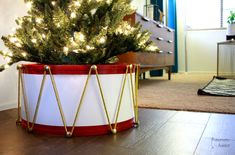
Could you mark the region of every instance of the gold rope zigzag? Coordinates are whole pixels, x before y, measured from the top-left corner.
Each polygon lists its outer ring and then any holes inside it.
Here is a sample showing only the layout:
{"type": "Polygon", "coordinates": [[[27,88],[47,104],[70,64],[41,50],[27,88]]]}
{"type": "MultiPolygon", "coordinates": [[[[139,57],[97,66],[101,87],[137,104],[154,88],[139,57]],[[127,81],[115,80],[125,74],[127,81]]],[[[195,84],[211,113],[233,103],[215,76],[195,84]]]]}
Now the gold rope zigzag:
{"type": "Polygon", "coordinates": [[[16,123],[20,125],[21,123],[21,93],[23,96],[23,98],[26,116],[27,126],[27,130],[31,132],[32,130],[33,132],[34,125],[36,121],[37,116],[39,107],[40,107],[40,103],[46,78],[47,71],[49,73],[55,95],[60,113],[62,121],[64,126],[65,132],[67,137],[72,137],[73,133],[80,109],[83,103],[83,100],[87,86],[88,83],[90,78],[91,72],[93,69],[95,72],[96,78],[98,83],[100,94],[102,98],[103,105],[105,112],[106,118],[108,122],[108,124],[112,133],[115,134],[117,133],[117,122],[119,115],[124,90],[128,73],[128,69],[130,69],[130,73],[131,91],[135,118],[134,127],[138,127],[139,123],[138,116],[138,106],[137,102],[138,86],[138,77],[139,65],[136,65],[135,70],[136,75],[135,80],[135,91],[134,93],[132,74],[132,65],[127,65],[126,68],[126,72],[124,77],[124,81],[122,87],[120,97],[118,104],[118,109],[116,114],[114,127],[112,127],[106,104],[104,97],[104,95],[100,81],[100,80],[96,65],[92,65],[89,70],[89,71],[84,87],[76,112],[71,131],[68,131],[67,125],[63,110],[62,108],[60,99],[55,80],[53,75],[49,66],[45,65],[44,68],[43,78],[41,84],[37,102],[33,118],[33,122],[30,128],[29,119],[28,106],[28,102],[25,90],[25,84],[22,72],[22,66],[18,64],[17,68],[19,73],[18,82],[18,118],[16,122],[16,123]],[[22,94],[21,92],[22,89],[22,94]]]}

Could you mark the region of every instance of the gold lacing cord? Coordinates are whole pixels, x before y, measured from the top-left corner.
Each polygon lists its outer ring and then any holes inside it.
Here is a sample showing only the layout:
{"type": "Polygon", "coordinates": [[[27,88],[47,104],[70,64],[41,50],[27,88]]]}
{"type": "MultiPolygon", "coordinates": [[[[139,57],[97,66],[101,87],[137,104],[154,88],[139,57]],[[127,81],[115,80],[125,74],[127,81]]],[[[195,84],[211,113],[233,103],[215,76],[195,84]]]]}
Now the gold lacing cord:
{"type": "Polygon", "coordinates": [[[25,85],[23,77],[22,71],[21,69],[20,73],[19,77],[20,75],[20,80],[22,88],[22,92],[24,104],[25,114],[26,115],[27,127],[28,131],[32,131],[30,130],[29,119],[28,106],[28,102],[27,97],[25,91],[25,85]]]}
{"type": "Polygon", "coordinates": [[[18,106],[17,112],[18,116],[17,117],[16,123],[17,125],[21,125],[22,120],[21,119],[21,81],[20,83],[21,79],[22,69],[21,70],[22,66],[20,65],[17,66],[18,72],[18,103],[17,108],[18,106]]]}
{"type": "Polygon", "coordinates": [[[58,91],[54,77],[49,66],[45,65],[44,68],[43,78],[41,84],[40,90],[33,118],[32,125],[30,128],[29,120],[28,103],[26,94],[25,89],[25,85],[22,73],[22,67],[18,66],[19,73],[18,82],[18,118],[17,123],[21,123],[21,116],[20,112],[21,108],[21,90],[20,86],[22,86],[22,90],[24,105],[28,131],[32,131],[35,123],[40,105],[42,95],[47,73],[48,71],[53,87],[53,88],[58,106],[66,134],[67,137],[71,137],[73,134],[76,122],[77,121],[79,112],[83,102],[83,100],[88,83],[90,78],[91,72],[93,69],[95,72],[97,81],[104,108],[105,113],[110,129],[113,134],[116,134],[117,130],[116,128],[121,106],[123,94],[126,82],[126,78],[128,74],[128,69],[130,68],[131,87],[133,102],[135,117],[135,124],[137,124],[138,120],[138,107],[137,103],[138,83],[138,65],[136,68],[136,77],[135,86],[136,84],[135,90],[135,94],[133,89],[132,70],[132,65],[128,66],[127,64],[126,68],[126,72],[124,76],[124,80],[122,85],[120,97],[119,99],[117,112],[115,117],[115,121],[114,128],[112,126],[104,97],[104,95],[100,81],[99,75],[98,73],[97,66],[95,65],[91,66],[85,83],[81,98],[80,99],[76,112],[71,131],[68,131],[66,121],[61,103],[58,91]]]}
{"type": "Polygon", "coordinates": [[[32,127],[31,125],[30,131],[32,131],[35,123],[38,112],[39,107],[40,103],[43,90],[46,77],[46,70],[44,70],[43,78],[42,81],[39,94],[36,106],[33,118],[32,127]]]}
{"type": "Polygon", "coordinates": [[[98,74],[97,67],[96,65],[91,66],[94,68],[96,74],[96,78],[98,83],[99,89],[103,104],[106,116],[110,129],[113,133],[116,133],[116,131],[112,129],[112,127],[110,119],[107,108],[106,103],[104,97],[103,91],[101,86],[100,81],[98,74]]]}
{"type": "Polygon", "coordinates": [[[136,65],[134,66],[135,68],[135,91],[134,88],[133,84],[132,71],[133,67],[131,64],[130,67],[130,80],[131,88],[132,96],[133,104],[135,119],[134,127],[138,127],[139,126],[138,113],[138,105],[137,101],[138,93],[138,85],[139,69],[138,65],[136,65]]]}
{"type": "Polygon", "coordinates": [[[136,91],[135,93],[134,91],[133,84],[132,71],[133,68],[132,67],[134,66],[130,65],[130,80],[131,90],[132,98],[133,102],[132,100],[134,110],[135,118],[135,124],[136,122],[136,115],[135,110],[136,112],[135,108],[136,110],[135,102],[136,104],[135,99],[136,101],[135,96],[136,91]]]}
{"type": "Polygon", "coordinates": [[[67,129],[66,121],[62,107],[58,91],[55,81],[54,76],[52,74],[51,70],[49,66],[45,66],[45,69],[48,70],[52,84],[56,98],[57,102],[61,117],[65,130],[67,136],[70,136],[70,134],[67,129]]]}
{"type": "Polygon", "coordinates": [[[89,81],[92,69],[92,67],[91,67],[88,74],[85,84],[82,94],[82,95],[79,102],[75,117],[72,128],[70,133],[72,137],[72,135],[75,127],[76,120],[77,122],[79,112],[82,104],[83,103],[83,99],[85,94],[85,92],[87,88],[88,81],[89,81]]]}
{"type": "Polygon", "coordinates": [[[128,73],[128,70],[129,66],[126,66],[126,70],[123,83],[121,91],[120,100],[119,98],[118,108],[115,121],[114,129],[116,130],[117,126],[117,123],[119,115],[121,105],[123,96],[123,94],[125,86],[128,73]]]}
{"type": "Polygon", "coordinates": [[[134,108],[135,118],[135,122],[134,127],[138,127],[139,126],[138,113],[138,92],[139,82],[138,84],[139,80],[139,73],[140,65],[137,64],[135,70],[135,103],[134,108]]]}

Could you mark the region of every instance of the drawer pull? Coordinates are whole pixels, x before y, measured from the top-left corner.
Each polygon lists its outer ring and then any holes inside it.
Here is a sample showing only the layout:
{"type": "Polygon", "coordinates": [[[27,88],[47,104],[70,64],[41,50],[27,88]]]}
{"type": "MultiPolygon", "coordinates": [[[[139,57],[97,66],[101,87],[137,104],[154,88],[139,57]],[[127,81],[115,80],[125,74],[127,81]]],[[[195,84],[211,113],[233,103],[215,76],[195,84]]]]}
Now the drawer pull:
{"type": "Polygon", "coordinates": [[[168,50],[168,54],[173,54],[173,52],[169,51],[168,50]]]}
{"type": "Polygon", "coordinates": [[[155,24],[158,26],[156,27],[163,28],[163,25],[159,24],[155,24]]]}
{"type": "Polygon", "coordinates": [[[161,50],[159,50],[158,53],[163,53],[163,51],[161,50]]]}
{"type": "Polygon", "coordinates": [[[157,40],[161,41],[165,40],[163,38],[159,37],[157,37],[157,40]]]}
{"type": "Polygon", "coordinates": [[[169,28],[167,30],[168,32],[172,32],[173,30],[169,28]]]}
{"type": "Polygon", "coordinates": [[[143,16],[142,19],[145,21],[149,21],[151,19],[148,18],[143,16]]]}
{"type": "Polygon", "coordinates": [[[168,43],[172,43],[173,41],[172,40],[168,40],[168,43]]]}

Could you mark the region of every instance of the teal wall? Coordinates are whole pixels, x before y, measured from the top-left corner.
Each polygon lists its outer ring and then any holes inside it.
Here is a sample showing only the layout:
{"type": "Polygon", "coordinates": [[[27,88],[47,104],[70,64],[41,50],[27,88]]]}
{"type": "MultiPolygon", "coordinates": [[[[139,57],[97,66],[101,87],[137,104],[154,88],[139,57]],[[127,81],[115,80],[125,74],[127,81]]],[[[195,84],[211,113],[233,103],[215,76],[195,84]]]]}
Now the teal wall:
{"type": "MultiPolygon", "coordinates": [[[[178,72],[178,58],[177,41],[177,27],[176,10],[176,0],[168,0],[168,16],[167,14],[168,19],[167,22],[168,20],[167,26],[175,30],[175,64],[172,69],[172,72],[178,72]]],[[[151,4],[157,5],[160,10],[163,10],[163,0],[151,0],[151,4]]],[[[157,76],[162,75],[162,71],[151,71],[150,74],[152,76],[157,76]]],[[[159,14],[157,9],[156,9],[154,14],[154,18],[157,22],[158,20],[159,14]]]]}
{"type": "Polygon", "coordinates": [[[177,18],[176,14],[177,16],[176,12],[177,14],[176,9],[176,0],[168,0],[168,21],[167,25],[171,28],[175,30],[175,65],[172,69],[172,72],[178,72],[178,57],[177,42],[177,21],[176,16],[177,18]]]}

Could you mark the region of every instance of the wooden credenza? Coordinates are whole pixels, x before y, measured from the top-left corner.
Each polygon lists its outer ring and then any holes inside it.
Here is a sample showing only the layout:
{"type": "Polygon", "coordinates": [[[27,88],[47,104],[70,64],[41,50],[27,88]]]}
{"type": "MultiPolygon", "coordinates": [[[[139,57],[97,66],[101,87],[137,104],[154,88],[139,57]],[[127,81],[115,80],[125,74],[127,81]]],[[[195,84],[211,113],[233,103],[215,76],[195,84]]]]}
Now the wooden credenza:
{"type": "Polygon", "coordinates": [[[120,62],[131,63],[140,64],[140,73],[143,73],[150,70],[165,69],[168,71],[168,78],[170,81],[171,77],[171,69],[174,64],[175,48],[175,40],[174,36],[175,34],[174,30],[170,28],[165,26],[160,23],[153,20],[148,19],[137,13],[135,15],[135,22],[140,22],[141,25],[143,30],[147,30],[152,33],[150,39],[159,47],[160,51],[157,53],[148,53],[134,52],[130,52],[123,54],[119,56],[120,62]]]}

